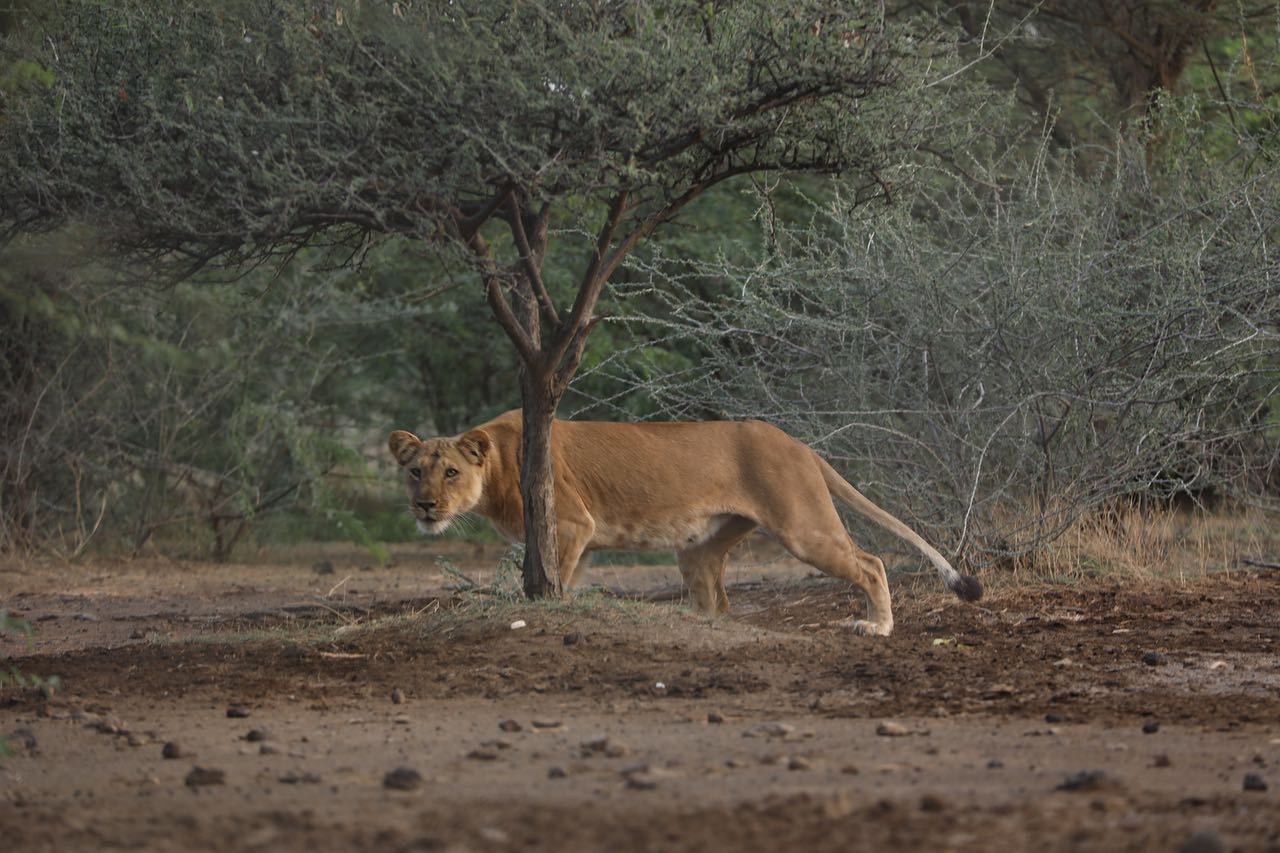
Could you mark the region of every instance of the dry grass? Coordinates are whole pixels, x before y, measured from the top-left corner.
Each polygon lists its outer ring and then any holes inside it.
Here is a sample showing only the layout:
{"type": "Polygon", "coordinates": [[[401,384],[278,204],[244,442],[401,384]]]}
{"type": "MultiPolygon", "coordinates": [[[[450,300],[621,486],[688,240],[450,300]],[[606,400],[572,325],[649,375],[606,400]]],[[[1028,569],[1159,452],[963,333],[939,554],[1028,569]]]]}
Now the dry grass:
{"type": "Polygon", "coordinates": [[[1250,569],[1244,561],[1275,562],[1280,556],[1280,527],[1275,516],[1259,510],[1214,513],[1173,509],[1134,509],[1103,517],[1084,518],[1028,561],[1021,561],[1011,571],[1012,579],[1078,579],[1087,575],[1137,580],[1195,580],[1211,573],[1250,569]]]}

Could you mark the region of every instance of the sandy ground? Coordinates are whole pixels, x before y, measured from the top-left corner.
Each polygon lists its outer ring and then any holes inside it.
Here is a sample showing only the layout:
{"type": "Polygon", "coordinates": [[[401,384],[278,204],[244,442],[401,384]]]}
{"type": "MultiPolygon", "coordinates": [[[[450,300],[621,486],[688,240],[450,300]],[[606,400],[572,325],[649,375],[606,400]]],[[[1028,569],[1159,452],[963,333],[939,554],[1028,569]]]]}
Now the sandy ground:
{"type": "Polygon", "coordinates": [[[761,547],[736,561],[730,617],[709,622],[682,605],[674,567],[595,567],[585,580],[600,586],[563,603],[533,605],[487,590],[458,591],[458,575],[441,571],[437,555],[486,588],[497,553],[458,545],[401,548],[388,568],[336,548],[229,566],[158,561],[0,564],[0,604],[36,625],[35,639],[4,638],[5,663],[28,675],[62,680],[51,699],[12,685],[0,691],[0,729],[16,751],[0,761],[0,846],[7,850],[787,850],[1280,850],[1280,572],[1240,572],[1184,583],[1000,584],[976,607],[947,598],[929,576],[895,578],[897,633],[886,641],[854,637],[836,622],[861,609],[849,590],[761,547]]]}

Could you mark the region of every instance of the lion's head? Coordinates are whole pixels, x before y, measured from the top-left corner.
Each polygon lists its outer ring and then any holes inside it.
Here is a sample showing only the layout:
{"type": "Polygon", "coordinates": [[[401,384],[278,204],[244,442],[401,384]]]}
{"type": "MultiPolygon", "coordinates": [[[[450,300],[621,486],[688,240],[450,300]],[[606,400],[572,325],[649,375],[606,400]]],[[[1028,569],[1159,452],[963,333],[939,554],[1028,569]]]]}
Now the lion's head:
{"type": "Polygon", "coordinates": [[[444,531],[456,517],[473,509],[483,496],[483,475],[487,455],[492,445],[491,437],[483,430],[475,429],[457,438],[438,438],[423,440],[408,431],[396,430],[389,435],[388,446],[392,456],[405,471],[412,513],[420,530],[428,534],[438,534],[444,531]]]}

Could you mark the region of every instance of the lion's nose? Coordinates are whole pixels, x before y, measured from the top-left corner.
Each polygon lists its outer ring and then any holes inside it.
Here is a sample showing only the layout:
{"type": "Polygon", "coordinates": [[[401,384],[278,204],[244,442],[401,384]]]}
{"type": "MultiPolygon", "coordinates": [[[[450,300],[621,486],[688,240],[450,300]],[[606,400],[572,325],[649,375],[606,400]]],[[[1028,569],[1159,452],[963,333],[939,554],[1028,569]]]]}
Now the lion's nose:
{"type": "Polygon", "coordinates": [[[433,500],[427,501],[417,501],[417,506],[426,512],[435,508],[437,504],[437,502],[433,500]]]}

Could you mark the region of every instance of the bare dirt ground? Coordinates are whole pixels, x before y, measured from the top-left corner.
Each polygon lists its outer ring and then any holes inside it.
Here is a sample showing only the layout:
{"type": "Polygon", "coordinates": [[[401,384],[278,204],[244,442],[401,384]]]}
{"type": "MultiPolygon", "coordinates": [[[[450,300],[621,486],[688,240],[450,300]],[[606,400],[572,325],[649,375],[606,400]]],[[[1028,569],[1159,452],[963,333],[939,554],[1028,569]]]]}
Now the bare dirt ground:
{"type": "MultiPolygon", "coordinates": [[[[0,729],[17,751],[0,762],[0,846],[7,850],[815,850],[1280,850],[1280,572],[1242,571],[1182,583],[1085,580],[1059,585],[995,584],[979,607],[945,597],[931,576],[895,578],[897,633],[886,641],[858,638],[835,622],[862,608],[848,589],[783,559],[746,555],[731,578],[732,615],[708,622],[680,604],[674,567],[594,568],[586,580],[604,585],[565,603],[533,605],[486,591],[452,591],[432,556],[442,546],[399,549],[392,567],[374,567],[350,552],[295,553],[289,561],[225,566],[157,561],[0,565],[0,604],[37,626],[34,642],[5,637],[6,668],[63,681],[51,699],[12,686],[0,691],[0,729]]],[[[450,545],[453,562],[484,585],[496,553],[450,545]]]]}

